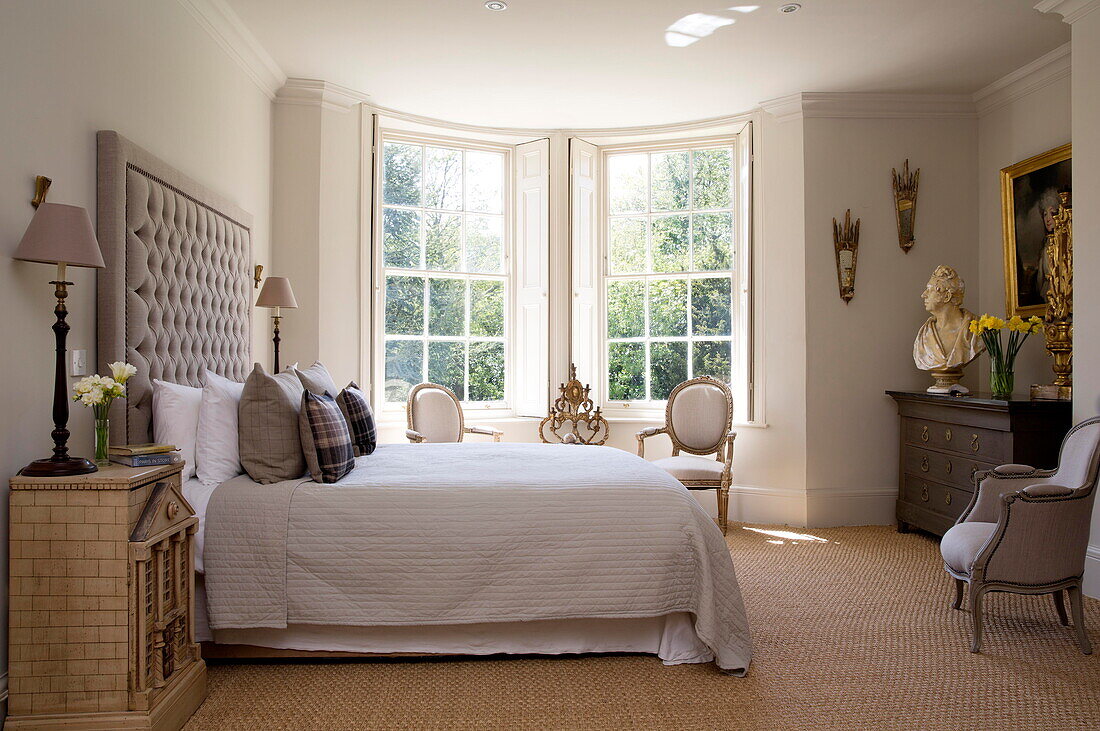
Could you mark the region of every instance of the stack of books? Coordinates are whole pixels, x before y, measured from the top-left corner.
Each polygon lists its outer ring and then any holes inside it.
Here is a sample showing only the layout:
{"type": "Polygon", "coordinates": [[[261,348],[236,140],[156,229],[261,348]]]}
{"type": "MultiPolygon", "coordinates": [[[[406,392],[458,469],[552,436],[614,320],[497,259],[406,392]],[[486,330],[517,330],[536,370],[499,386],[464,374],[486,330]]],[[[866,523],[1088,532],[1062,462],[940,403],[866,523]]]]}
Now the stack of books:
{"type": "Polygon", "coordinates": [[[111,461],[130,467],[147,467],[174,464],[183,460],[176,446],[168,444],[146,443],[148,444],[118,445],[109,447],[109,457],[111,461]]]}

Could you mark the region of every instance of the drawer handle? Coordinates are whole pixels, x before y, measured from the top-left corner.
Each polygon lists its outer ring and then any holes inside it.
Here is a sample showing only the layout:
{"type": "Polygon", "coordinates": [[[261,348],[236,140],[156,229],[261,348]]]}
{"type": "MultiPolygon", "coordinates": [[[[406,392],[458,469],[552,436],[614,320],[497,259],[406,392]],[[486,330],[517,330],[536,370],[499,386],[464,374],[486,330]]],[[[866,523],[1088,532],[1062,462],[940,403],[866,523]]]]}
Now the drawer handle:
{"type": "Polygon", "coordinates": [[[951,441],[953,437],[953,433],[950,427],[945,430],[945,439],[948,443],[949,442],[951,441]]]}
{"type": "Polygon", "coordinates": [[[980,438],[978,434],[972,434],[972,437],[970,445],[971,449],[976,452],[980,450],[980,438]]]}
{"type": "Polygon", "coordinates": [[[929,461],[927,456],[923,456],[921,460],[920,468],[922,472],[929,472],[929,461]]]}
{"type": "Polygon", "coordinates": [[[945,504],[947,505],[951,505],[952,501],[952,496],[950,492],[946,492],[945,495],[945,504]]]}
{"type": "Polygon", "coordinates": [[[949,460],[945,460],[945,470],[947,474],[951,474],[953,471],[953,463],[949,460]]]}
{"type": "Polygon", "coordinates": [[[929,431],[929,427],[926,425],[921,428],[920,438],[924,442],[928,442],[930,434],[929,431]]]}
{"type": "Polygon", "coordinates": [[[929,491],[927,485],[922,485],[921,492],[921,500],[924,502],[928,502],[929,498],[929,491]]]}

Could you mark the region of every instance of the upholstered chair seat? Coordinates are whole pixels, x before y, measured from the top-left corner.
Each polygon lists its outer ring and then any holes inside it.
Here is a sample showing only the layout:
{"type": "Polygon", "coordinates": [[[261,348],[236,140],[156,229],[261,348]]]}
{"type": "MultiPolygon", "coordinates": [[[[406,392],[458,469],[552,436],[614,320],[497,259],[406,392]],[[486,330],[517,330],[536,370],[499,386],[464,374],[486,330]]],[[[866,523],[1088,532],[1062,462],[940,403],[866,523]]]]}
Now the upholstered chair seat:
{"type": "Polygon", "coordinates": [[[477,434],[491,436],[495,442],[499,442],[503,433],[495,429],[477,426],[465,426],[461,404],[455,394],[447,386],[431,383],[421,383],[411,389],[407,401],[407,437],[411,443],[449,443],[462,442],[465,434],[477,434]]]}
{"type": "Polygon", "coordinates": [[[644,458],[644,439],[666,433],[672,442],[672,456],[654,461],[655,465],[665,470],[690,490],[701,489],[716,489],[718,493],[718,523],[724,534],[727,530],[728,491],[732,478],[733,445],[736,434],[731,431],[733,410],[732,395],[726,383],[704,376],[681,383],[671,391],[666,405],[665,426],[647,428],[637,433],[638,456],[644,458]]]}
{"type": "Polygon", "coordinates": [[[1082,652],[1091,655],[1091,645],[1084,627],[1081,590],[1093,502],[1100,466],[1100,416],[1078,424],[1065,436],[1056,470],[1038,470],[1026,465],[1010,464],[975,474],[975,496],[954,526],[943,536],[940,547],[945,569],[955,580],[954,609],[961,609],[965,588],[969,586],[969,605],[973,630],[971,652],[979,652],[982,640],[982,596],[990,590],[1023,594],[1050,594],[1062,625],[1070,624],[1064,603],[1064,592],[1069,596],[1075,632],[1082,652]]]}
{"type": "Polygon", "coordinates": [[[941,554],[947,566],[959,573],[969,574],[976,558],[984,545],[988,542],[997,527],[996,523],[975,521],[957,524],[947,531],[943,537],[940,546],[941,554]]]}
{"type": "Polygon", "coordinates": [[[720,481],[724,468],[724,464],[712,458],[692,455],[680,455],[677,456],[654,460],[653,464],[663,469],[679,480],[707,480],[720,481]]]}

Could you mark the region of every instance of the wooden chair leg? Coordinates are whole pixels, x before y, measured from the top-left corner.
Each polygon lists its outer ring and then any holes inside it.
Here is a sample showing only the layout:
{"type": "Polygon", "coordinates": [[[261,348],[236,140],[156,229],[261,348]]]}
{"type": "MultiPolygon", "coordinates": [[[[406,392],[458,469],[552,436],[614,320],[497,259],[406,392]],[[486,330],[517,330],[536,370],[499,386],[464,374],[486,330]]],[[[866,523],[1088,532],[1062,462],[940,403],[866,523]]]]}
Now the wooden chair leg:
{"type": "Polygon", "coordinates": [[[982,597],[984,592],[982,588],[972,585],[970,589],[969,606],[973,629],[971,652],[978,653],[981,647],[983,630],[982,621],[982,597]]]}
{"type": "Polygon", "coordinates": [[[955,587],[956,591],[955,598],[952,608],[959,611],[961,608],[964,595],[965,581],[961,579],[955,579],[955,587]]]}
{"type": "Polygon", "coordinates": [[[1077,635],[1078,643],[1084,655],[1089,655],[1093,652],[1084,624],[1081,590],[1080,585],[1068,588],[1068,591],[1074,627],[1077,635]]]}
{"type": "Polygon", "coordinates": [[[1057,590],[1051,594],[1061,625],[1065,626],[1069,626],[1069,620],[1065,608],[1063,592],[1062,590],[1057,590]]]}
{"type": "Polygon", "coordinates": [[[729,491],[728,487],[721,487],[718,491],[718,495],[717,499],[718,505],[718,523],[723,535],[727,535],[728,521],[728,499],[729,491]]]}

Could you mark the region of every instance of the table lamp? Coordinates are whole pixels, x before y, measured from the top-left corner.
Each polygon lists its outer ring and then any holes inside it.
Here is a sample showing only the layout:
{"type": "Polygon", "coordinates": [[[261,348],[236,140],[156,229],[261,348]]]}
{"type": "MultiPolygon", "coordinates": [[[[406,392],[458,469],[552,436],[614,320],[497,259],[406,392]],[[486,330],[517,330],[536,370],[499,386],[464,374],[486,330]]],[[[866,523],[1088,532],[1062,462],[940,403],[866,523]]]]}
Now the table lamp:
{"type": "Polygon", "coordinates": [[[256,302],[257,307],[274,308],[275,312],[273,316],[274,326],[273,330],[274,356],[274,373],[278,373],[280,369],[280,359],[279,355],[281,308],[297,308],[298,306],[288,279],[285,277],[269,276],[265,280],[256,302]]]}
{"type": "Polygon", "coordinates": [[[57,302],[54,311],[56,318],[53,328],[56,343],[52,438],[55,444],[52,457],[34,461],[20,471],[20,475],[36,477],[55,477],[90,473],[98,470],[93,462],[85,458],[69,456],[67,443],[70,433],[67,427],[69,412],[69,397],[65,363],[66,339],[70,326],[66,323],[67,311],[65,303],[68,286],[74,283],[65,280],[66,266],[103,268],[105,264],[87,211],[83,207],[41,202],[38,207],[13,257],[19,260],[57,265],[56,280],[49,282],[54,285],[57,302]]]}

